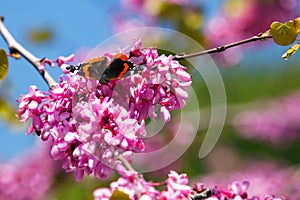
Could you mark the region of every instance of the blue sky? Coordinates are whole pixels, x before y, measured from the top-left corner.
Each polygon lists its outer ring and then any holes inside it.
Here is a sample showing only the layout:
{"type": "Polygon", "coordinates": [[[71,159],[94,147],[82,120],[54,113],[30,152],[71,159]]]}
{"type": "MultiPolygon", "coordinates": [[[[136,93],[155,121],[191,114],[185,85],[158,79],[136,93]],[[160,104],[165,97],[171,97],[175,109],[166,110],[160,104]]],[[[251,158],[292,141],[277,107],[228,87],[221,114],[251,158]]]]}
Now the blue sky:
{"type": "MultiPolygon", "coordinates": [[[[100,1],[96,0],[84,1],[75,0],[71,1],[64,1],[56,0],[48,1],[30,0],[24,1],[8,0],[0,0],[0,14],[5,17],[5,24],[16,40],[38,57],[42,58],[46,56],[50,59],[54,59],[61,55],[68,55],[75,52],[82,47],[93,47],[112,35],[110,23],[111,12],[118,10],[118,5],[112,1],[100,1]],[[29,28],[41,28],[39,27],[51,28],[54,34],[53,42],[40,45],[31,44],[26,38],[29,28]]],[[[27,93],[29,85],[35,84],[42,90],[47,91],[47,86],[35,70],[27,61],[23,59],[16,61],[13,59],[9,59],[9,73],[7,79],[14,84],[9,88],[10,94],[8,98],[13,102],[21,94],[27,93]]],[[[21,151],[28,148],[32,147],[34,143],[34,136],[25,136],[25,129],[17,129],[9,127],[4,123],[0,121],[0,160],[11,158],[21,151]]],[[[57,79],[60,72],[57,70],[51,70],[52,75],[57,79]]],[[[0,40],[0,48],[8,49],[2,38],[0,40]]]]}

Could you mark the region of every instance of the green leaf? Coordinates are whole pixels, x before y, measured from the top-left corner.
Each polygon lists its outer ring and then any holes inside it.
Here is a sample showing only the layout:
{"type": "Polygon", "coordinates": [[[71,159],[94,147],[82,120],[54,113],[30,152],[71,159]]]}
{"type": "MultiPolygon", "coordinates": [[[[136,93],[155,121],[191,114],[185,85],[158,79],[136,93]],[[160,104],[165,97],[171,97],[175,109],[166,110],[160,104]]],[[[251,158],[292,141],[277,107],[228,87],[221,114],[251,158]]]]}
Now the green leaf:
{"type": "Polygon", "coordinates": [[[126,193],[122,191],[118,190],[114,190],[114,193],[113,191],[111,198],[110,196],[110,200],[130,200],[129,195],[126,193]]]}
{"type": "Polygon", "coordinates": [[[4,49],[0,49],[0,80],[2,80],[6,77],[8,70],[8,60],[7,55],[4,49]]]}
{"type": "Polygon", "coordinates": [[[294,26],[297,33],[298,34],[300,34],[300,17],[298,17],[294,19],[294,26]]]}
{"type": "Polygon", "coordinates": [[[297,35],[296,29],[294,25],[294,21],[289,21],[283,24],[279,22],[273,22],[270,27],[270,29],[273,39],[275,43],[282,46],[286,46],[291,44],[296,40],[298,33],[297,35]]]}
{"type": "Polygon", "coordinates": [[[298,43],[296,44],[295,44],[288,49],[287,52],[286,52],[282,55],[282,59],[283,58],[286,60],[288,60],[290,57],[292,55],[298,51],[300,47],[300,44],[298,43]]]}

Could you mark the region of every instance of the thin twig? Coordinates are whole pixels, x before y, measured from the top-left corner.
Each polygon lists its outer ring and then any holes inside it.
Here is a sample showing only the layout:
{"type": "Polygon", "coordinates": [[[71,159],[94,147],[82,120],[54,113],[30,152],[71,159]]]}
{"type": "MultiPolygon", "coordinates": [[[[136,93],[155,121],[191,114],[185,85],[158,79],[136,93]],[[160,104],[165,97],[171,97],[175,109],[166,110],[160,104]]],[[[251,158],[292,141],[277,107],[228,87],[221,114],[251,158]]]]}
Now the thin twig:
{"type": "Polygon", "coordinates": [[[7,44],[10,50],[10,52],[18,53],[24,57],[28,62],[30,62],[39,73],[46,82],[47,83],[49,87],[51,87],[57,84],[55,80],[52,77],[46,70],[42,71],[39,70],[41,59],[38,58],[32,54],[28,51],[16,41],[10,33],[5,26],[3,22],[4,21],[4,17],[2,16],[0,16],[0,33],[7,44]]]}
{"type": "Polygon", "coordinates": [[[137,172],[131,165],[127,160],[128,159],[124,158],[120,153],[117,157],[117,159],[121,161],[124,167],[125,166],[129,172],[137,172]]]}
{"type": "MultiPolygon", "coordinates": [[[[135,181],[136,183],[134,184],[138,184],[137,183],[139,177],[139,174],[132,166],[125,157],[124,158],[122,154],[119,154],[117,157],[118,160],[122,162],[123,166],[129,171],[127,172],[135,173],[135,179],[136,177],[135,181]]],[[[141,194],[142,193],[138,192],[137,195],[138,198],[136,199],[140,199],[141,198],[141,194]]]]}
{"type": "Polygon", "coordinates": [[[183,59],[190,58],[203,55],[216,53],[225,51],[227,49],[244,44],[256,41],[263,41],[269,38],[273,38],[272,37],[271,35],[267,35],[259,34],[259,35],[251,37],[251,38],[246,39],[232,43],[222,46],[214,48],[211,49],[198,52],[189,54],[183,54],[185,53],[179,54],[174,56],[174,59],[179,60],[183,59]]]}

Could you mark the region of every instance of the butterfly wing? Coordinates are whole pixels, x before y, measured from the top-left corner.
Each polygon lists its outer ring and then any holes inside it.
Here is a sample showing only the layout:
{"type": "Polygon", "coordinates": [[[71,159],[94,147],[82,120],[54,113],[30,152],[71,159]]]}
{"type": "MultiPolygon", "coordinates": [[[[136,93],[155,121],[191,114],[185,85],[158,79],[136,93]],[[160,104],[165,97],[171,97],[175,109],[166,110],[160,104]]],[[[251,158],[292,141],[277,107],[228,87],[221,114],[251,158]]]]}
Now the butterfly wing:
{"type": "Polygon", "coordinates": [[[99,58],[94,58],[87,61],[86,63],[80,64],[79,70],[77,74],[85,77],[86,78],[98,80],[100,80],[103,73],[107,67],[108,59],[105,57],[97,57],[99,58]]]}
{"type": "Polygon", "coordinates": [[[128,71],[134,68],[134,64],[130,61],[129,60],[126,55],[126,57],[116,57],[109,65],[105,70],[102,75],[100,81],[100,83],[107,83],[111,80],[114,80],[122,78],[128,71]]]}

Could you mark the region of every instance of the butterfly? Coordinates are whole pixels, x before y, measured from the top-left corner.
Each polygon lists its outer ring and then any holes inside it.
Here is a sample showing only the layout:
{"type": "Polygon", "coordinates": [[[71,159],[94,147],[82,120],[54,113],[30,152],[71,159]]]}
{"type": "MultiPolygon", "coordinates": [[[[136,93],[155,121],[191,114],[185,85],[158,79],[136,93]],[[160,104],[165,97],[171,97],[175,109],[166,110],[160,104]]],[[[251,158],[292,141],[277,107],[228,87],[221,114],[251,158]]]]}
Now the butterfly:
{"type": "Polygon", "coordinates": [[[112,80],[118,80],[122,78],[127,72],[135,68],[135,66],[129,59],[125,54],[117,54],[117,56],[116,54],[110,63],[109,64],[108,58],[104,56],[100,57],[93,58],[83,63],[76,65],[71,65],[67,67],[67,71],[68,70],[73,73],[78,70],[77,74],[85,77],[86,78],[98,80],[102,84],[107,84],[112,80]]]}

